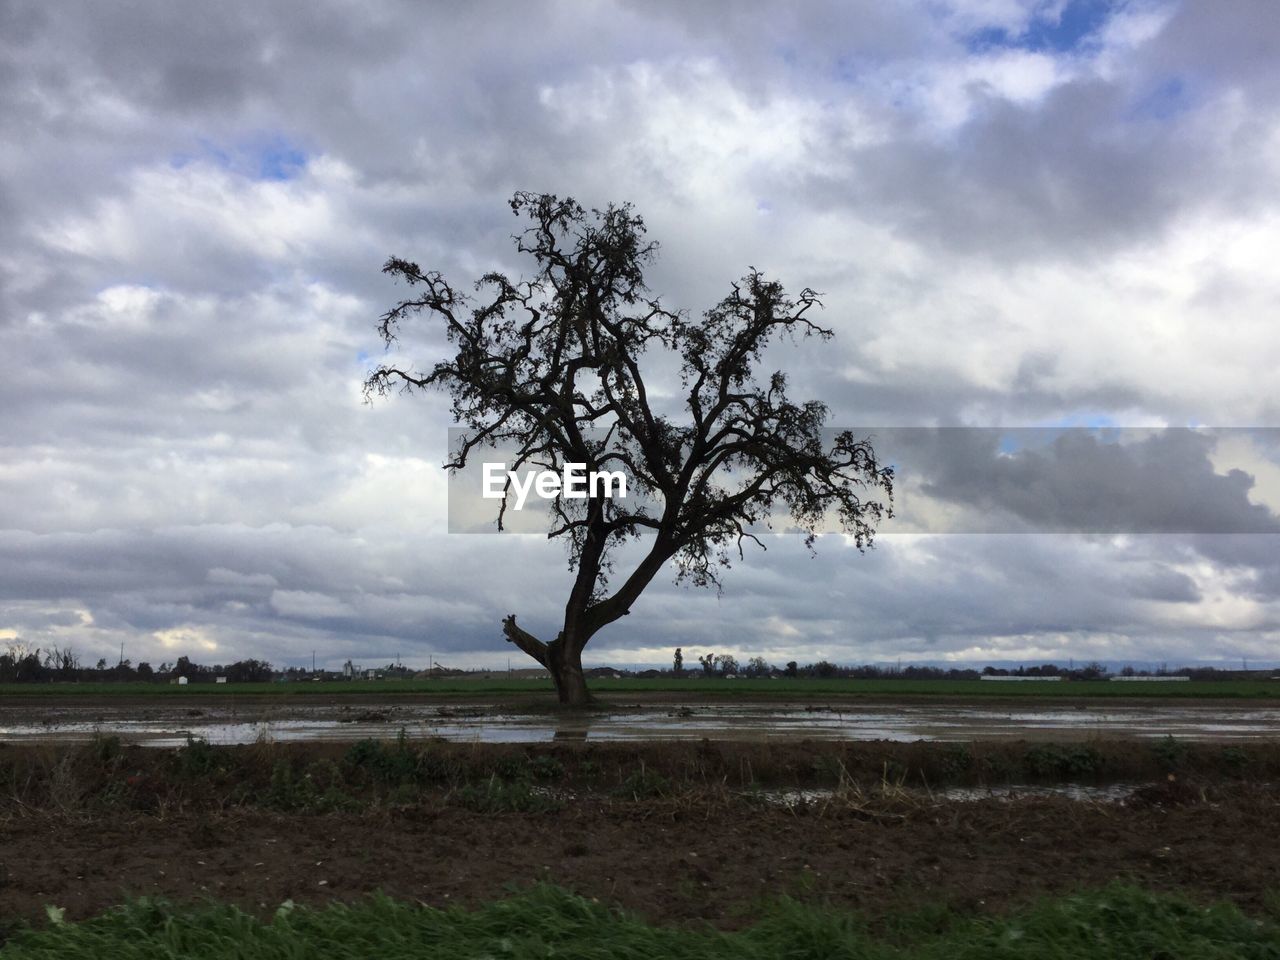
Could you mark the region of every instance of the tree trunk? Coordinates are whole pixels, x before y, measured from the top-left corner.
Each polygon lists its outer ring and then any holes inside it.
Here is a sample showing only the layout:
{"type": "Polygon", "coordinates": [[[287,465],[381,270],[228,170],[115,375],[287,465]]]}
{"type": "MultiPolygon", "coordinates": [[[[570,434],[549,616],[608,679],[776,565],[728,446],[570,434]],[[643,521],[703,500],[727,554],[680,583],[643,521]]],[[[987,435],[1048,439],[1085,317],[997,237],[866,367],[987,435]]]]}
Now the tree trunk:
{"type": "Polygon", "coordinates": [[[565,643],[562,638],[558,638],[548,645],[548,667],[554,680],[560,704],[569,707],[585,707],[593,701],[587,688],[581,662],[581,649],[575,644],[565,643]]]}
{"type": "Polygon", "coordinates": [[[581,663],[581,651],[586,642],[565,642],[563,633],[550,643],[544,643],[517,625],[514,613],[503,619],[503,632],[507,639],[549,670],[555,683],[559,700],[562,705],[570,707],[582,707],[591,703],[592,699],[587,689],[581,663]]]}

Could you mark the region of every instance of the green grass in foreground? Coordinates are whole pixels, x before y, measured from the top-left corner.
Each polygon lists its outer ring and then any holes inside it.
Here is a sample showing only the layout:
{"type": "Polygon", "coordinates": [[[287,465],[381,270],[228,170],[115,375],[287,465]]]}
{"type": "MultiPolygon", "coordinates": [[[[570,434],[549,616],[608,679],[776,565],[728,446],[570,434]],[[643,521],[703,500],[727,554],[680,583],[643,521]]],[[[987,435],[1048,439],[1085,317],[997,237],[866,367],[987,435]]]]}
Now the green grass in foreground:
{"type": "MultiPolygon", "coordinates": [[[[662,679],[600,679],[589,681],[590,690],[598,694],[669,693],[711,697],[782,697],[805,699],[845,696],[947,696],[967,698],[1112,697],[1280,699],[1280,681],[1196,681],[1173,683],[1116,683],[1101,681],[1007,683],[959,680],[743,679],[662,679]]],[[[449,678],[436,680],[394,680],[174,685],[147,682],[95,683],[0,684],[0,696],[206,696],[251,695],[261,696],[360,695],[364,696],[433,695],[453,697],[551,693],[553,686],[549,680],[525,680],[449,678]]]]}
{"type": "Polygon", "coordinates": [[[285,904],[268,924],[222,904],[180,910],[160,902],[140,901],[82,923],[54,922],[45,930],[18,932],[0,952],[4,960],[103,958],[291,958],[548,958],[682,958],[750,960],[860,958],[871,960],[987,960],[1034,958],[1109,960],[1113,958],[1280,958],[1280,927],[1270,921],[1253,921],[1231,906],[1196,907],[1180,899],[1117,885],[1097,892],[1051,900],[1002,918],[956,917],[942,910],[879,921],[874,929],[853,915],[784,900],[760,912],[755,926],[740,932],[655,927],[550,887],[538,887],[475,911],[428,909],[383,898],[314,910],[285,904]]]}

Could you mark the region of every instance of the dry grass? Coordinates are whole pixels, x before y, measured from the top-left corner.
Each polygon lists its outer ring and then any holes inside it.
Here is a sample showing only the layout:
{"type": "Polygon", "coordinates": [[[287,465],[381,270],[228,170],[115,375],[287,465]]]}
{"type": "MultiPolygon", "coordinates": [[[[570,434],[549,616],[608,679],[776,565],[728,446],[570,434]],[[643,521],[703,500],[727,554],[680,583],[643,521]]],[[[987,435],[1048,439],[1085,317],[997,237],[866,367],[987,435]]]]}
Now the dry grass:
{"type": "Polygon", "coordinates": [[[743,796],[768,790],[822,788],[822,812],[882,810],[934,801],[933,791],[949,786],[998,786],[1011,783],[1063,783],[1162,782],[1172,773],[1182,782],[1222,784],[1268,781],[1280,776],[1280,744],[1260,741],[1234,745],[1124,740],[1054,743],[1012,741],[960,744],[933,743],[735,742],[592,743],[527,745],[459,743],[397,739],[340,744],[283,743],[264,737],[245,747],[214,747],[197,740],[176,751],[126,745],[111,736],[82,745],[0,746],[0,813],[23,816],[35,810],[67,814],[130,810],[160,815],[196,809],[228,810],[251,805],[304,813],[432,801],[436,798],[465,797],[476,803],[480,786],[493,802],[533,809],[530,791],[559,797],[588,796],[613,803],[644,802],[660,814],[665,805],[711,807],[743,802],[743,796]]]}

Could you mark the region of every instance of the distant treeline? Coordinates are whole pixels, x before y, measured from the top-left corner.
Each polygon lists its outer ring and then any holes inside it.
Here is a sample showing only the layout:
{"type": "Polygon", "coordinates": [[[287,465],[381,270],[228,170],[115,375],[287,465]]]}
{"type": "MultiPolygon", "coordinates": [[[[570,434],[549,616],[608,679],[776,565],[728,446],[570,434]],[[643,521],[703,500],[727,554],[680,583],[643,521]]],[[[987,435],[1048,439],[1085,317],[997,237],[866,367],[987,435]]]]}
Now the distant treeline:
{"type": "Polygon", "coordinates": [[[225,677],[227,682],[265,682],[275,678],[277,673],[270,663],[255,659],[248,659],[225,665],[220,664],[209,666],[194,663],[184,656],[155,666],[145,661],[134,664],[126,658],[110,665],[104,657],[93,666],[83,665],[72,648],[27,648],[20,644],[11,644],[0,656],[0,683],[20,683],[130,681],[167,681],[185,678],[190,682],[214,682],[217,678],[225,677]]]}
{"type": "MultiPolygon", "coordinates": [[[[86,667],[72,648],[31,648],[12,642],[0,656],[0,683],[21,683],[129,681],[169,682],[184,678],[190,683],[211,683],[221,678],[231,683],[370,677],[404,679],[448,676],[466,678],[468,671],[436,667],[419,672],[399,663],[367,671],[348,663],[342,672],[291,667],[280,671],[264,660],[250,659],[212,666],[195,663],[185,656],[154,666],[146,661],[135,664],[123,658],[112,665],[104,658],[86,667]]],[[[697,667],[685,666],[682,648],[677,649],[670,669],[621,670],[602,666],[585,671],[592,677],[624,676],[638,678],[767,678],[772,677],[874,680],[975,680],[985,676],[1038,676],[1087,681],[1119,676],[1176,676],[1205,681],[1238,679],[1255,673],[1207,667],[1147,670],[1127,666],[1114,674],[1097,661],[1064,667],[1051,663],[1013,668],[944,668],[918,665],[896,666],[869,665],[845,666],[824,660],[802,665],[792,660],[779,667],[756,655],[743,661],[730,654],[708,653],[696,658],[697,667]]]]}
{"type": "Polygon", "coordinates": [[[780,667],[757,656],[741,662],[731,654],[709,653],[696,657],[697,669],[686,666],[682,648],[676,648],[672,669],[639,671],[631,674],[638,677],[719,677],[723,678],[802,677],[825,679],[845,678],[863,680],[892,679],[915,680],[975,680],[985,676],[1061,677],[1067,680],[1100,680],[1115,676],[1178,676],[1196,680],[1227,680],[1254,675],[1247,671],[1224,670],[1212,667],[1183,667],[1171,670],[1163,667],[1155,670],[1139,669],[1129,666],[1113,673],[1096,660],[1079,666],[1048,663],[1011,669],[988,666],[981,668],[946,668],[917,665],[895,666],[871,665],[844,666],[824,660],[804,665],[791,661],[780,667]]]}

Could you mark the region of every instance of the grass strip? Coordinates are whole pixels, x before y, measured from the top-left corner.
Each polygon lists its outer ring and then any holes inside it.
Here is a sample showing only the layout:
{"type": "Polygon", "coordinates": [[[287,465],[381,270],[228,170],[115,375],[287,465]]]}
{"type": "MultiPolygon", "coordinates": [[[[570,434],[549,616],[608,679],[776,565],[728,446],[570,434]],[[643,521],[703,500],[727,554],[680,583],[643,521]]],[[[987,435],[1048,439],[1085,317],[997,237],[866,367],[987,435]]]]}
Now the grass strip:
{"type": "Polygon", "coordinates": [[[873,921],[839,910],[781,898],[760,909],[755,925],[740,931],[656,926],[553,887],[539,886],[477,909],[435,909],[382,897],[314,909],[285,903],[267,923],[226,904],[180,907],[156,900],[138,900],[81,923],[64,922],[53,907],[46,928],[20,930],[0,951],[3,960],[102,958],[243,958],[385,958],[577,958],[725,960],[838,960],[995,960],[1032,958],[1118,960],[1181,957],[1207,960],[1280,957],[1280,928],[1272,920],[1252,920],[1230,905],[1198,906],[1180,898],[1115,884],[1102,890],[1045,900],[1003,917],[953,916],[941,910],[873,921]]]}
{"type": "MultiPolygon", "coordinates": [[[[1280,681],[1254,680],[1193,681],[1178,683],[1118,683],[1106,681],[1079,681],[1048,683],[1004,683],[973,680],[847,679],[788,678],[778,679],[621,679],[591,679],[588,687],[597,695],[677,694],[715,699],[816,699],[845,696],[870,697],[943,697],[1020,700],[1093,698],[1192,699],[1280,699],[1280,681]]],[[[222,698],[235,696],[294,697],[349,695],[365,698],[416,695],[450,698],[551,694],[555,688],[549,680],[450,678],[434,680],[374,680],[274,683],[194,684],[181,686],[158,682],[0,683],[0,695],[6,698],[125,697],[222,698]]]]}

